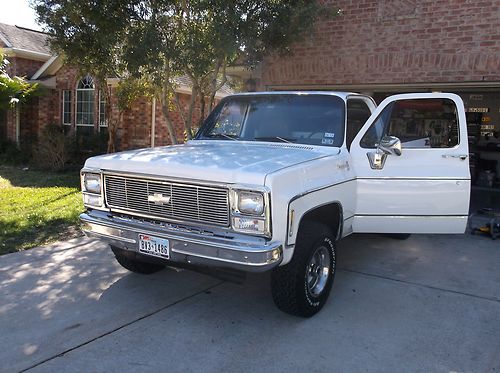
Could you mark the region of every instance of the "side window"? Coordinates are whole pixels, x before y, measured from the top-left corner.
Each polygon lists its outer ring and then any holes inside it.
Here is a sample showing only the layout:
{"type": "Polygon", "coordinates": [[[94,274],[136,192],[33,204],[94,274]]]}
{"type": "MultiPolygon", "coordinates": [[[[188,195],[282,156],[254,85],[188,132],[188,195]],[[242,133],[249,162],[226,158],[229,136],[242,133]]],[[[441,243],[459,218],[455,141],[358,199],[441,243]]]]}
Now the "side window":
{"type": "Polygon", "coordinates": [[[371,112],[367,104],[363,100],[359,99],[348,99],[347,104],[347,121],[346,142],[347,148],[350,149],[351,144],[354,138],[362,127],[366,122],[370,116],[371,112]]]}
{"type": "Polygon", "coordinates": [[[447,148],[456,146],[459,142],[458,120],[456,107],[453,101],[448,99],[410,99],[408,100],[401,100],[393,102],[386,107],[365,134],[360,143],[361,147],[366,148],[375,148],[383,136],[397,136],[401,141],[403,148],[447,148]]]}

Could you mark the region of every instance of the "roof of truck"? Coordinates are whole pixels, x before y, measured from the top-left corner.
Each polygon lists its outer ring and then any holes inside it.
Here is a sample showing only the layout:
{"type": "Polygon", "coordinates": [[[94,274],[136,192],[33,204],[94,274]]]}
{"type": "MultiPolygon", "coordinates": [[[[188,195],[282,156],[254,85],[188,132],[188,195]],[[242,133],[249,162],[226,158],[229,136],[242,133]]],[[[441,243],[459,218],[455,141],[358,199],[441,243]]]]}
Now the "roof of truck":
{"type": "Polygon", "coordinates": [[[257,96],[266,95],[321,95],[336,96],[341,98],[345,100],[348,96],[361,95],[353,92],[329,91],[262,91],[260,92],[250,92],[238,93],[230,96],[230,97],[237,96],[254,96],[259,95],[257,96]]]}

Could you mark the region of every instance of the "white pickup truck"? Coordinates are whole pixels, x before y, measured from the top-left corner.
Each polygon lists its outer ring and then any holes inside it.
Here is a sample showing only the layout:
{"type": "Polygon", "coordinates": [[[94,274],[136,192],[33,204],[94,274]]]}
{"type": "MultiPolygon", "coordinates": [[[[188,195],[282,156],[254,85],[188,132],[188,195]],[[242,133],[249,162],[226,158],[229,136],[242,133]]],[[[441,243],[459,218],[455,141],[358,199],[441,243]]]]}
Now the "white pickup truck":
{"type": "Polygon", "coordinates": [[[336,242],[345,236],[360,232],[405,234],[416,233],[464,233],[467,223],[470,189],[470,176],[468,164],[468,140],[463,102],[457,95],[444,93],[405,94],[388,97],[377,108],[372,98],[359,94],[340,92],[263,92],[232,95],[223,99],[204,122],[195,139],[182,145],[136,150],[94,157],[87,160],[81,174],[83,197],[87,211],[80,216],[87,236],[100,238],[108,242],[121,266],[135,272],[152,273],[166,266],[223,267],[244,271],[272,271],[271,286],[274,301],[282,311],[307,318],[320,310],[328,298],[336,270],[336,242]]]}

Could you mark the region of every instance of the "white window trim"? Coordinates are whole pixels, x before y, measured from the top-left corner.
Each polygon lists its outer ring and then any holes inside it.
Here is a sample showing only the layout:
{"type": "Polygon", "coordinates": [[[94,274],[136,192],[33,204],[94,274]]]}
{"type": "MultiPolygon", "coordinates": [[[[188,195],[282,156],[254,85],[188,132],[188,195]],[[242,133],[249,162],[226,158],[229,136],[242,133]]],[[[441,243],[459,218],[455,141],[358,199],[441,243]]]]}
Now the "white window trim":
{"type": "Polygon", "coordinates": [[[72,91],[70,90],[63,90],[62,93],[62,124],[67,126],[71,126],[72,124],[71,101],[72,91]],[[70,105],[69,118],[70,116],[69,123],[65,121],[65,110],[66,102],[65,93],[68,92],[69,92],[70,96],[70,100],[69,101],[70,105]]]}
{"type": "Polygon", "coordinates": [[[95,119],[95,85],[92,78],[92,80],[93,88],[78,88],[80,81],[85,78],[85,76],[81,78],[76,82],[75,99],[74,98],[75,115],[75,126],[78,127],[95,127],[95,123],[90,124],[86,123],[82,123],[82,124],[78,123],[78,112],[77,108],[78,102],[78,92],[83,91],[93,91],[94,93],[93,97],[94,101],[93,122],[95,119]]]}
{"type": "MultiPolygon", "coordinates": [[[[106,116],[106,110],[104,107],[104,124],[101,124],[101,104],[102,94],[102,90],[99,90],[98,93],[98,116],[99,128],[107,128],[108,126],[108,119],[106,116]]],[[[104,105],[106,105],[106,103],[104,100],[104,105]]]]}

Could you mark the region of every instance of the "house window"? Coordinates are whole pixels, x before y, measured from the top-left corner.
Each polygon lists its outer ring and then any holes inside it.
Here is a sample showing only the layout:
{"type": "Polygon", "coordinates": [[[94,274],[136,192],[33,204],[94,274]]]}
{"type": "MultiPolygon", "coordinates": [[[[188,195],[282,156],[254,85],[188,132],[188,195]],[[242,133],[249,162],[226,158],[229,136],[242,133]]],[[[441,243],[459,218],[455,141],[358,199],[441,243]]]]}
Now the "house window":
{"type": "Polygon", "coordinates": [[[63,94],[62,113],[62,119],[63,125],[71,125],[71,91],[69,90],[63,90],[63,94]]]}
{"type": "Polygon", "coordinates": [[[101,90],[99,92],[99,127],[107,127],[108,125],[106,115],[106,100],[105,96],[101,90]]]}
{"type": "MultiPolygon", "coordinates": [[[[80,127],[94,127],[94,95],[95,93],[94,88],[94,84],[93,80],[91,76],[87,75],[79,81],[77,86],[76,93],[76,125],[80,127]]],[[[88,130],[84,131],[87,132],[88,130]]]]}

